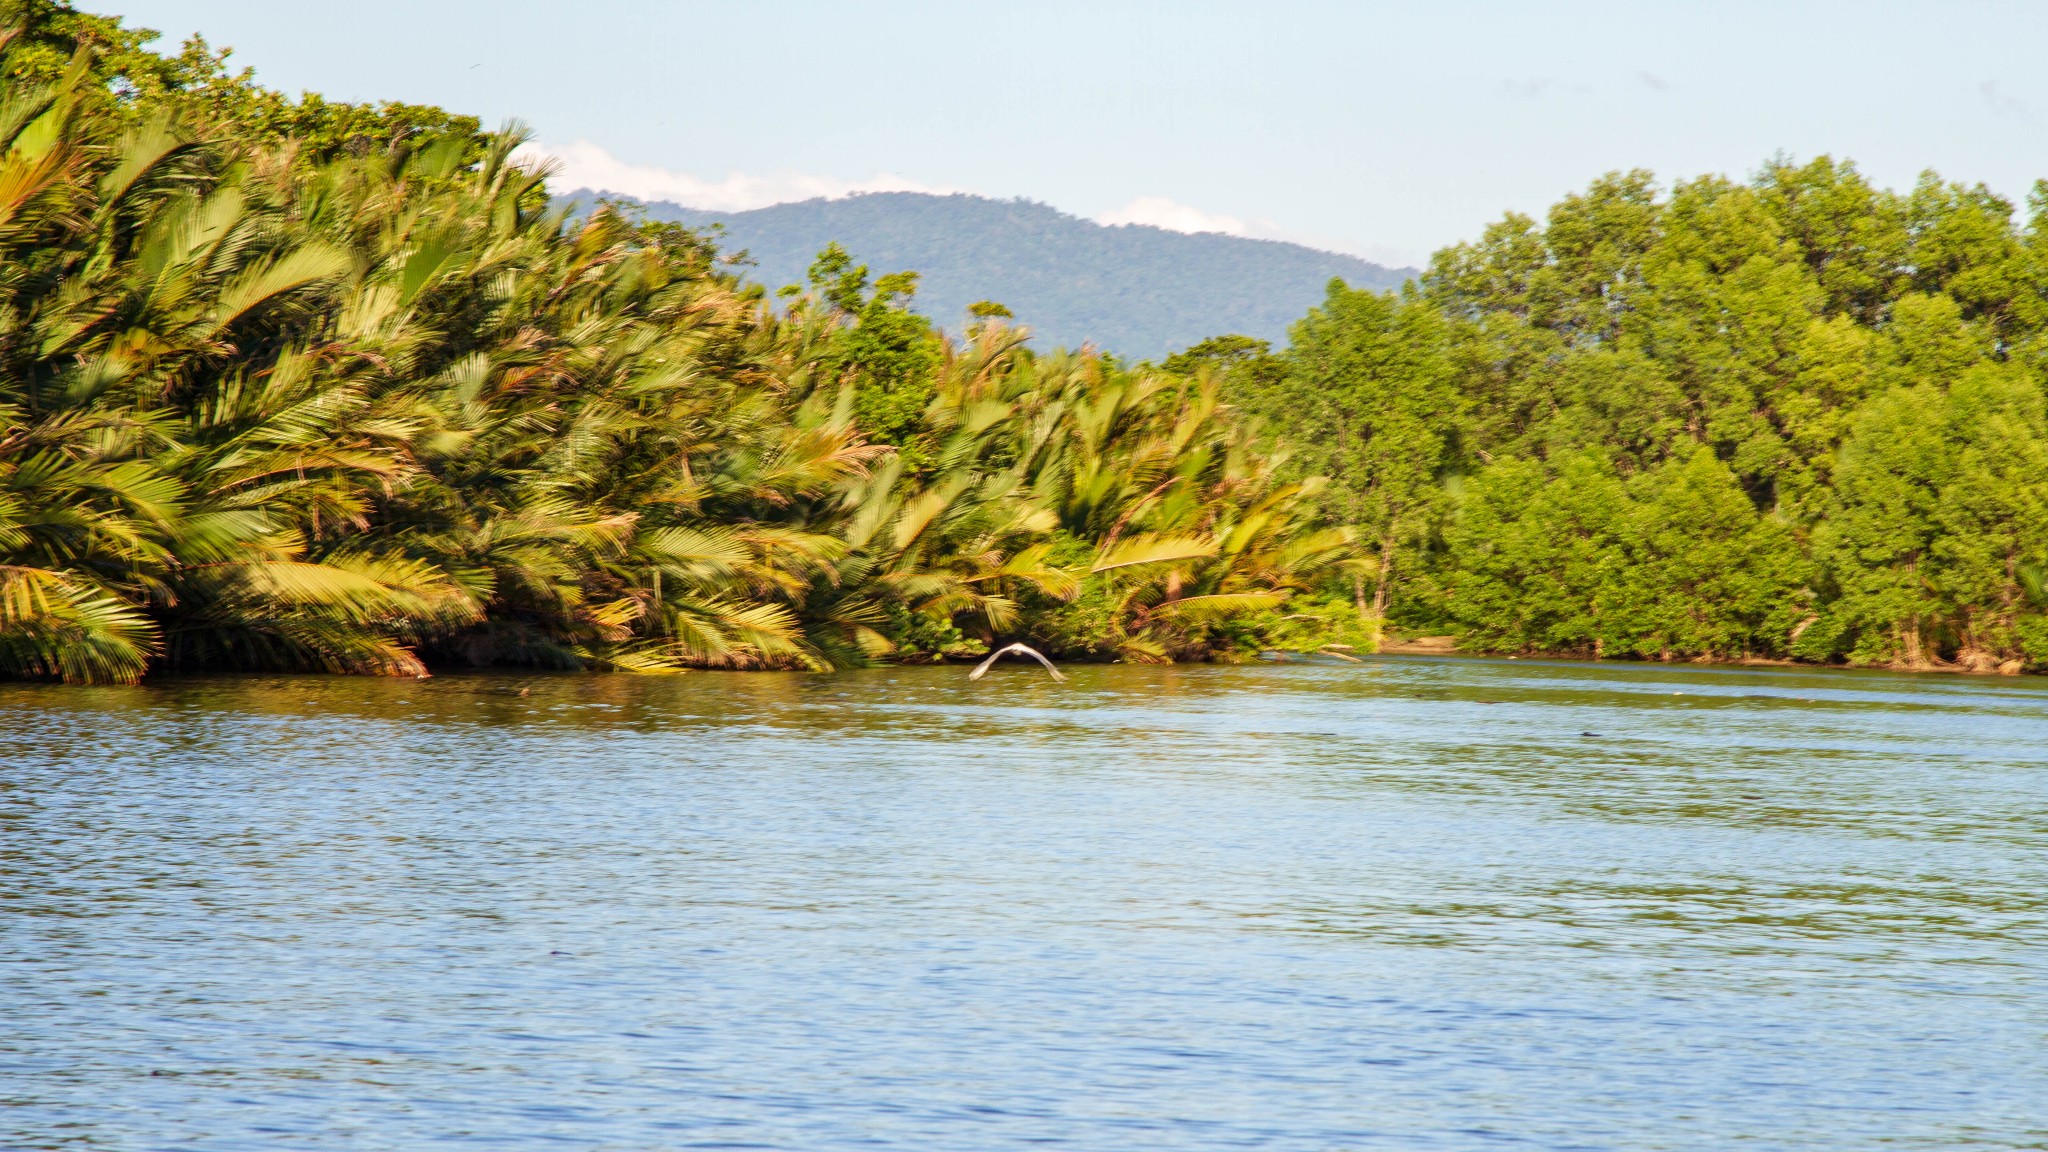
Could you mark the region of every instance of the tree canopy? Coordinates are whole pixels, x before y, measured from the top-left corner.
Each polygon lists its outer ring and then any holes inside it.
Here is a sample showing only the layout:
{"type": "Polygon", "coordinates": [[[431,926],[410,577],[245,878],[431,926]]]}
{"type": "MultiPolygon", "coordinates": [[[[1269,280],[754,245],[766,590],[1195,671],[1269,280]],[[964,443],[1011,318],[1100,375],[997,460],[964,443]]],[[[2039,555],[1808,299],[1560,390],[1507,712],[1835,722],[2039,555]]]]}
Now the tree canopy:
{"type": "Polygon", "coordinates": [[[1217,335],[1153,364],[1035,347],[1001,302],[980,300],[954,336],[912,310],[921,279],[826,244],[803,283],[774,298],[737,278],[717,236],[610,202],[573,217],[550,197],[546,171],[513,161],[524,134],[425,106],[343,104],[270,92],[201,41],[159,55],[148,34],[52,0],[15,0],[0,60],[0,675],[129,682],[157,669],[301,668],[417,676],[436,666],[829,668],[975,654],[1018,639],[1067,658],[1237,659],[1274,647],[1351,654],[1389,629],[1454,635],[1469,650],[1661,659],[1769,659],[2011,671],[2048,668],[2048,186],[2026,206],[1930,175],[1904,193],[1873,187],[1846,161],[1770,162],[1746,182],[1610,173],[1536,219],[1510,214],[1393,293],[1333,282],[1280,349],[1251,335],[1217,335]]]}
{"type": "Polygon", "coordinates": [[[1664,658],[1773,658],[1982,669],[2048,666],[2048,504],[2043,388],[2048,378],[2048,186],[2036,185],[2025,219],[1995,193],[1926,176],[1906,194],[1873,187],[1851,164],[1824,157],[1803,164],[1773,160],[1745,183],[1709,176],[1660,188],[1648,172],[1611,173],[1556,204],[1543,222],[1513,214],[1436,256],[1418,284],[1399,294],[1356,292],[1340,284],[1294,330],[1291,349],[1225,364],[1226,394],[1297,445],[1300,465],[1329,473],[1328,514],[1359,528],[1378,555],[1377,603],[1399,627],[1458,634],[1474,649],[1664,658]]]}
{"type": "Polygon", "coordinates": [[[574,220],[549,205],[544,173],[511,160],[524,135],[410,105],[350,106],[268,93],[199,42],[157,58],[143,33],[43,0],[14,8],[0,109],[0,673],[90,681],[131,681],[154,669],[286,668],[419,675],[432,665],[508,664],[656,672],[694,666],[834,668],[881,659],[933,659],[1020,638],[1060,654],[1166,661],[1246,652],[1287,627],[1277,609],[1350,560],[1346,532],[1314,521],[1312,483],[1282,476],[1205,381],[1125,366],[1091,352],[1034,354],[997,305],[981,310],[970,336],[948,340],[906,306],[917,285],[908,271],[874,276],[835,246],[817,258],[807,290],[777,301],[738,284],[705,235],[608,206],[574,220]]]}

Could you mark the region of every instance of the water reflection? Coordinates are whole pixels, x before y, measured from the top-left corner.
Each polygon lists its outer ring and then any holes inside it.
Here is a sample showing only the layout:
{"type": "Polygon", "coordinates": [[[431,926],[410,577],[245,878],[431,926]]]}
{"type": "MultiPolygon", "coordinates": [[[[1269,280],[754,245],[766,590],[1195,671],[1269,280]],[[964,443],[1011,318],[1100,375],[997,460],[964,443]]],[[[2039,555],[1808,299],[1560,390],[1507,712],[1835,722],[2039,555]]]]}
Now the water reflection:
{"type": "Polygon", "coordinates": [[[464,1138],[493,1146],[845,1148],[1466,1148],[1503,1139],[1548,1148],[2042,1147],[2048,1140],[2041,978],[2048,973],[2048,692],[2039,682],[1748,669],[1393,659],[1357,666],[1078,668],[1064,686],[1021,666],[969,685],[959,669],[893,669],[844,675],[444,677],[419,683],[290,677],[165,681],[134,689],[0,688],[0,1147],[403,1148],[464,1138]]]}

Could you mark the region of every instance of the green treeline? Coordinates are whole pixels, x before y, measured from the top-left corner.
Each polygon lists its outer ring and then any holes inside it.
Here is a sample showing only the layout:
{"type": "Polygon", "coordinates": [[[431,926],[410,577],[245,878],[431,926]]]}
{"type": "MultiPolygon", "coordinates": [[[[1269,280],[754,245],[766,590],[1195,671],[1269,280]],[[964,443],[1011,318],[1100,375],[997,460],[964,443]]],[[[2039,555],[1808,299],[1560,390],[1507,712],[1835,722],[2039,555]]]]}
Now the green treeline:
{"type": "Polygon", "coordinates": [[[1217,337],[1155,366],[1033,348],[992,302],[950,337],[910,310],[914,274],[875,275],[834,246],[800,286],[774,298],[742,283],[708,236],[609,204],[577,217],[551,206],[544,176],[511,159],[523,137],[428,107],[291,100],[259,87],[199,41],[165,57],[140,33],[53,0],[15,0],[0,69],[0,675],[129,682],[153,670],[296,669],[415,675],[432,666],[825,668],[965,656],[1015,638],[1067,659],[1235,659],[1269,648],[1365,649],[1384,629],[1455,636],[1474,651],[2048,668],[2048,192],[2023,227],[1997,196],[1928,179],[1906,196],[1872,188],[1847,164],[1772,165],[1747,185],[1710,177],[1658,194],[1647,173],[1610,176],[1536,221],[1510,216],[1395,295],[1332,287],[1279,354],[1246,337],[1217,337]]]}
{"type": "Polygon", "coordinates": [[[1421,281],[1397,297],[1333,288],[1278,358],[1246,340],[1213,340],[1178,359],[1220,367],[1235,399],[1297,445],[1301,465],[1332,475],[1327,507],[1361,533],[1375,559],[1375,605],[1403,629],[1457,634],[1468,649],[1654,658],[1758,658],[2015,671],[2048,663],[2048,185],[2037,185],[2024,225],[2001,197],[1926,177],[1907,195],[1871,187],[1849,164],[1773,162],[1747,184],[1712,176],[1678,184],[1661,198],[1647,172],[1611,175],[1555,205],[1544,223],[1509,215],[1476,241],[1439,252],[1421,281]]]}
{"type": "Polygon", "coordinates": [[[1291,477],[1220,404],[1214,382],[1127,368],[1091,353],[1034,355],[991,305],[963,340],[945,339],[904,306],[914,275],[871,276],[836,249],[819,258],[808,293],[777,301],[743,288],[699,234],[606,209],[576,220],[550,208],[543,178],[509,160],[521,138],[427,108],[287,101],[230,72],[202,43],[165,58],[114,22],[43,0],[13,7],[0,124],[0,672],[81,682],[134,680],[152,669],[291,668],[415,675],[434,664],[665,670],[688,666],[824,668],[977,652],[993,639],[1024,638],[1062,656],[1173,660],[1242,652],[1316,623],[1284,608],[1353,561],[1348,532],[1316,521],[1315,481],[1291,477]]]}

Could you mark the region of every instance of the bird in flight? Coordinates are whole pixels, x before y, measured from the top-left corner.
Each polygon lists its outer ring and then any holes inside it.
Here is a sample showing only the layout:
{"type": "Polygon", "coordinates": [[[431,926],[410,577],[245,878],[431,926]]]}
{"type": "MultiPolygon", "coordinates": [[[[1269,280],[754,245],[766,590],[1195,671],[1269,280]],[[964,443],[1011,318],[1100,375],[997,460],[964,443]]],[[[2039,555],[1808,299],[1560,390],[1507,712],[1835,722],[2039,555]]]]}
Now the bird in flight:
{"type": "Polygon", "coordinates": [[[1013,653],[1030,657],[1041,663],[1056,681],[1062,681],[1066,679],[1049,659],[1034,649],[1022,643],[1014,643],[993,652],[970,673],[969,680],[979,680],[1000,657],[1013,653]]]}

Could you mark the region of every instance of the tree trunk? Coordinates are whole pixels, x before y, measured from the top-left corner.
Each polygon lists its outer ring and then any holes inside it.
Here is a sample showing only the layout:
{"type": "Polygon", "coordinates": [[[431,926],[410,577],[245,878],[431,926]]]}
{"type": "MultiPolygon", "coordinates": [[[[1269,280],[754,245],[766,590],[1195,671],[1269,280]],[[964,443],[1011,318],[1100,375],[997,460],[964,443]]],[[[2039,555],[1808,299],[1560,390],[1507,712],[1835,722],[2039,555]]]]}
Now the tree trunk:
{"type": "Polygon", "coordinates": [[[1393,560],[1394,538],[1390,533],[1382,542],[1378,577],[1374,593],[1371,611],[1371,619],[1377,622],[1384,620],[1390,600],[1390,589],[1393,560]]]}

